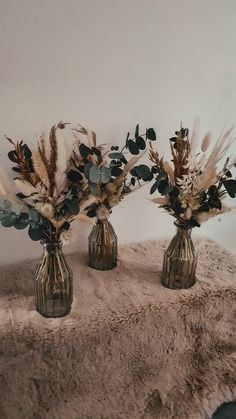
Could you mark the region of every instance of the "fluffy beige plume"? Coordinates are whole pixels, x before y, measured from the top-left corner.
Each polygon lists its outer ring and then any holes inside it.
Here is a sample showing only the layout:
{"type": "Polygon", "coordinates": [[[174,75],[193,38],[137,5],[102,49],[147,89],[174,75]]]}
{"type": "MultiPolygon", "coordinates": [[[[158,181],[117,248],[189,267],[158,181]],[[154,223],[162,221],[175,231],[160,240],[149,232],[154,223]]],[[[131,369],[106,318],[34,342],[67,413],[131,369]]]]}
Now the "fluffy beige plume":
{"type": "Polygon", "coordinates": [[[236,139],[229,136],[234,128],[234,126],[224,132],[223,136],[222,133],[214,146],[208,158],[206,166],[206,168],[208,164],[212,166],[217,164],[224,156],[227,150],[228,150],[235,140],[236,139]]]}
{"type": "Polygon", "coordinates": [[[185,211],[185,219],[190,220],[190,219],[192,215],[192,209],[189,207],[187,207],[185,211]]]}
{"type": "Polygon", "coordinates": [[[22,192],[26,197],[30,196],[35,193],[38,193],[38,191],[32,184],[27,181],[20,179],[16,178],[14,181],[16,185],[20,192],[22,192]]]}
{"type": "Polygon", "coordinates": [[[10,183],[8,181],[3,171],[1,169],[0,174],[0,193],[13,203],[17,204],[21,203],[21,202],[17,196],[12,192],[10,183]]]}
{"type": "Polygon", "coordinates": [[[198,118],[194,121],[193,127],[191,139],[191,155],[193,155],[197,145],[199,136],[200,126],[200,122],[198,118]]]}
{"type": "Polygon", "coordinates": [[[50,185],[49,177],[48,176],[47,169],[43,160],[39,152],[37,151],[35,151],[32,153],[32,157],[34,169],[39,178],[44,185],[49,189],[50,185]]]}
{"type": "Polygon", "coordinates": [[[220,137],[214,146],[209,156],[206,161],[205,165],[205,169],[198,182],[199,190],[202,191],[204,190],[216,181],[217,164],[224,156],[226,152],[236,139],[230,136],[230,135],[234,127],[232,127],[224,133],[221,133],[220,137]]]}
{"type": "Polygon", "coordinates": [[[74,237],[75,238],[73,230],[70,228],[69,230],[63,231],[60,235],[60,240],[62,241],[63,245],[67,245],[66,246],[71,242],[74,241],[74,237]]]}
{"type": "Polygon", "coordinates": [[[159,205],[167,205],[169,203],[169,199],[168,195],[166,195],[162,197],[159,197],[151,199],[152,202],[159,205]]]}
{"type": "Polygon", "coordinates": [[[144,151],[139,154],[140,155],[134,156],[128,161],[123,170],[123,174],[121,176],[124,174],[125,175],[129,174],[128,173],[136,164],[143,156],[145,153],[145,149],[144,151]]]}
{"type": "Polygon", "coordinates": [[[122,198],[122,194],[123,188],[124,187],[123,182],[114,193],[110,194],[107,198],[109,202],[109,204],[111,208],[117,205],[118,205],[122,198]]]}
{"type": "Polygon", "coordinates": [[[217,180],[217,172],[215,167],[214,167],[210,170],[212,171],[207,170],[201,175],[199,176],[198,183],[198,188],[199,192],[202,192],[207,190],[210,186],[215,184],[217,180]]]}
{"type": "Polygon", "coordinates": [[[222,206],[222,207],[221,211],[220,209],[213,208],[215,209],[210,209],[210,211],[208,212],[202,212],[198,213],[195,217],[196,219],[199,223],[200,224],[203,222],[207,221],[209,219],[219,215],[223,214],[232,210],[232,208],[226,206],[222,206]]]}
{"type": "Polygon", "coordinates": [[[140,155],[134,156],[127,162],[127,163],[124,167],[123,172],[120,176],[116,177],[116,178],[113,183],[119,187],[123,182],[124,179],[132,168],[132,166],[133,168],[136,164],[142,157],[145,153],[145,151],[144,151],[139,154],[140,155]]]}
{"type": "Polygon", "coordinates": [[[208,132],[204,137],[202,141],[201,147],[201,151],[205,153],[209,147],[211,140],[211,132],[208,132]]]}
{"type": "Polygon", "coordinates": [[[96,145],[96,133],[88,128],[86,128],[87,134],[88,144],[90,148],[95,147],[96,145]]]}
{"type": "Polygon", "coordinates": [[[168,175],[172,185],[175,185],[175,179],[174,172],[171,166],[170,165],[167,161],[165,161],[163,162],[164,168],[165,170],[168,175]]]}
{"type": "Polygon", "coordinates": [[[68,162],[68,152],[63,135],[62,134],[62,129],[64,129],[57,126],[55,132],[55,136],[57,144],[57,158],[56,163],[55,180],[55,184],[57,192],[59,195],[62,190],[65,184],[66,176],[65,171],[66,173],[68,162]]]}
{"type": "Polygon", "coordinates": [[[100,220],[104,220],[108,218],[110,213],[109,212],[108,208],[104,205],[101,205],[97,210],[97,218],[100,220]]]}

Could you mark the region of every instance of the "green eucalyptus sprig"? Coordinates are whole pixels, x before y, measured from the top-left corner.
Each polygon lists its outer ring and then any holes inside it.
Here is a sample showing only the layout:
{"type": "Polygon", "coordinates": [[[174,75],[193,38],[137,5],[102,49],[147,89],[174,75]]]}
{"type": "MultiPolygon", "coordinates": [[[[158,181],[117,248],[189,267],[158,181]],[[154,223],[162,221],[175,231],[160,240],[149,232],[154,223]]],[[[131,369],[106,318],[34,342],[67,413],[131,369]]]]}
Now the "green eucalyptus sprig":
{"type": "Polygon", "coordinates": [[[96,197],[96,201],[91,205],[87,212],[89,216],[96,216],[96,209],[103,205],[110,211],[113,206],[117,205],[124,196],[134,190],[135,185],[137,187],[141,186],[141,182],[146,182],[152,180],[153,175],[149,167],[144,164],[137,165],[138,160],[143,156],[148,142],[156,140],[156,134],[153,128],[147,128],[145,134],[140,134],[139,125],[137,124],[135,130],[134,137],[130,137],[130,133],[127,134],[123,148],[113,144],[107,152],[107,146],[97,146],[95,133],[80,126],[79,131],[83,136],[78,138],[77,148],[71,161],[72,169],[68,174],[69,178],[77,187],[83,185],[83,188],[87,187],[90,192],[96,197]],[[87,136],[87,144],[84,144],[84,135],[87,136]]]}

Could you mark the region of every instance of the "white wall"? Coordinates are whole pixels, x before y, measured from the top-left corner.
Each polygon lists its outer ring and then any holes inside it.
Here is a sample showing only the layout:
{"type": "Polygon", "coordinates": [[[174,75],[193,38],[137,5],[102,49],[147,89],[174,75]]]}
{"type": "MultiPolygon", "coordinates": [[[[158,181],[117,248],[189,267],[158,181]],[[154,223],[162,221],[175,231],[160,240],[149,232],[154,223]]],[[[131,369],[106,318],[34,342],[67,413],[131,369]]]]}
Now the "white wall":
{"type": "MultiPolygon", "coordinates": [[[[211,128],[217,136],[225,122],[229,125],[236,120],[236,0],[18,0],[0,0],[0,136],[5,134],[31,142],[42,129],[60,120],[84,123],[96,130],[100,141],[124,142],[126,131],[133,128],[137,122],[144,126],[154,126],[158,132],[159,146],[164,152],[168,147],[168,140],[181,121],[187,126],[191,126],[197,115],[201,121],[202,133],[211,128]]],[[[112,219],[121,242],[151,239],[173,234],[173,219],[145,199],[148,195],[148,188],[139,192],[137,197],[131,196],[115,210],[112,219]]],[[[0,264],[39,255],[41,251],[40,246],[28,240],[27,233],[1,228],[0,233],[0,264]]],[[[235,214],[222,216],[222,221],[213,220],[196,232],[217,240],[229,249],[236,251],[236,227],[235,214]]],[[[86,249],[86,237],[90,227],[80,225],[78,239],[67,251],[74,251],[79,248],[86,249]]],[[[7,145],[2,140],[0,149],[1,157],[6,155],[7,145]]]]}

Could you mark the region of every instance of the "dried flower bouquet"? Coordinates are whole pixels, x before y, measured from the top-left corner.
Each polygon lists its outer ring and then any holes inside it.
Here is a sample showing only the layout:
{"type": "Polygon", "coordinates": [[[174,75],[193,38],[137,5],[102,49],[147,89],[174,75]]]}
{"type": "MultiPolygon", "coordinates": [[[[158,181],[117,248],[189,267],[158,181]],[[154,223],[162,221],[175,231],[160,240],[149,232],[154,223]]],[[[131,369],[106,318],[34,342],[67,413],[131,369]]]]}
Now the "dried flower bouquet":
{"type": "Polygon", "coordinates": [[[220,214],[230,211],[231,208],[224,204],[223,200],[228,195],[232,198],[236,198],[236,180],[232,176],[231,170],[236,164],[236,158],[227,158],[221,170],[216,167],[235,140],[231,137],[232,129],[222,133],[208,155],[211,137],[210,133],[206,134],[202,141],[200,151],[196,150],[197,144],[196,128],[190,138],[188,129],[181,127],[170,140],[172,157],[171,164],[157,153],[150,144],[150,159],[153,164],[152,171],[155,175],[154,182],[150,191],[151,195],[157,190],[163,196],[152,199],[152,201],[171,214],[176,220],[177,232],[166,251],[164,257],[161,282],[164,286],[175,289],[192,287],[196,280],[196,273],[197,257],[191,237],[191,231],[193,227],[200,227],[203,222],[220,214]]]}
{"type": "Polygon", "coordinates": [[[139,125],[137,125],[135,131],[134,138],[130,138],[130,134],[128,132],[124,146],[121,149],[117,146],[108,147],[104,145],[96,146],[96,134],[92,131],[80,126],[73,130],[76,139],[74,154],[71,160],[74,167],[69,174],[70,179],[78,188],[82,182],[83,188],[87,187],[88,193],[92,193],[91,205],[87,209],[87,215],[90,217],[96,217],[97,221],[89,237],[89,265],[96,269],[103,270],[111,269],[115,267],[117,263],[117,236],[111,224],[108,219],[113,207],[117,205],[124,197],[133,192],[152,179],[153,175],[149,167],[144,164],[138,164],[139,159],[144,155],[148,140],[152,141],[156,139],[155,131],[151,128],[147,129],[145,134],[140,135],[139,130],[139,125]]]}
{"type": "Polygon", "coordinates": [[[130,133],[127,134],[125,144],[120,151],[119,146],[111,146],[109,150],[105,144],[98,146],[96,144],[96,133],[81,126],[73,129],[74,135],[76,139],[74,153],[70,163],[74,166],[69,175],[70,180],[76,185],[80,185],[82,181],[84,189],[87,185],[87,192],[93,194],[94,200],[89,207],[87,213],[88,217],[104,217],[111,212],[112,208],[118,204],[124,197],[140,187],[146,182],[153,179],[153,174],[148,166],[144,164],[136,165],[145,152],[148,140],[152,141],[156,140],[156,135],[153,128],[148,128],[144,134],[140,135],[139,130],[139,125],[137,125],[135,131],[134,138],[130,138],[130,133]]]}
{"type": "Polygon", "coordinates": [[[222,202],[227,195],[234,199],[236,195],[236,181],[232,176],[231,170],[236,164],[236,158],[227,158],[221,170],[216,167],[235,140],[231,137],[232,128],[225,132],[223,132],[209,154],[207,153],[211,140],[211,134],[208,132],[203,138],[200,151],[196,151],[197,143],[197,139],[195,134],[190,138],[188,128],[181,128],[170,140],[170,144],[172,156],[171,164],[160,157],[158,152],[154,150],[151,144],[149,155],[152,163],[153,163],[152,170],[155,174],[154,182],[149,193],[153,194],[157,190],[163,197],[151,199],[152,201],[175,217],[178,225],[185,227],[200,227],[201,223],[213,217],[230,210],[231,209],[222,202]]]}
{"type": "Polygon", "coordinates": [[[2,226],[9,227],[13,226],[19,230],[28,227],[28,233],[31,239],[35,241],[39,240],[48,242],[61,240],[67,242],[71,235],[70,225],[72,221],[76,220],[89,221],[89,219],[85,214],[85,210],[90,201],[89,190],[81,188],[79,190],[70,179],[69,175],[71,168],[71,156],[64,139],[62,133],[67,125],[61,122],[51,128],[49,135],[42,134],[38,143],[36,150],[31,151],[28,145],[20,141],[15,142],[11,139],[6,137],[9,142],[13,145],[14,149],[8,153],[8,157],[14,164],[12,169],[16,174],[14,181],[17,188],[18,192],[14,193],[10,184],[5,175],[1,172],[0,179],[0,192],[6,198],[0,210],[0,218],[2,226]],[[13,210],[13,205],[17,207],[13,210]]]}

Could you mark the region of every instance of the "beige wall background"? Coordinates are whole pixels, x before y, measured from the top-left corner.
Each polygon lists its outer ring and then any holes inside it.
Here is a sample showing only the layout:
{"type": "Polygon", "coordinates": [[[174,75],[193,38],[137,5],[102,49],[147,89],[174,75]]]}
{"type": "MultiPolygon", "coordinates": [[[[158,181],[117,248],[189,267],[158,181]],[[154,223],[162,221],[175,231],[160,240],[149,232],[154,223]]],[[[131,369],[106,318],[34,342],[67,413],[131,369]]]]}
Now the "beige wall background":
{"type": "MultiPolygon", "coordinates": [[[[153,126],[158,132],[158,146],[163,153],[169,153],[168,139],[179,126],[180,121],[191,128],[195,118],[200,117],[202,135],[211,128],[216,138],[224,125],[228,126],[236,122],[236,1],[231,0],[26,0],[0,0],[0,136],[7,135],[33,143],[37,134],[57,121],[81,122],[96,130],[100,142],[112,142],[123,143],[127,130],[133,129],[138,121],[143,127],[153,126]]],[[[129,198],[113,211],[112,222],[118,234],[120,243],[170,236],[174,233],[173,219],[159,210],[156,206],[147,200],[149,190],[149,186],[129,198]]],[[[0,264],[36,257],[41,253],[40,245],[29,240],[26,231],[0,228],[0,264]]],[[[236,253],[236,214],[231,213],[207,223],[200,229],[195,229],[194,233],[210,237],[236,253]]],[[[87,248],[87,237],[91,227],[79,224],[76,229],[78,234],[75,242],[68,247],[67,252],[87,248]]],[[[0,146],[1,164],[8,147],[2,139],[0,146]]]]}

